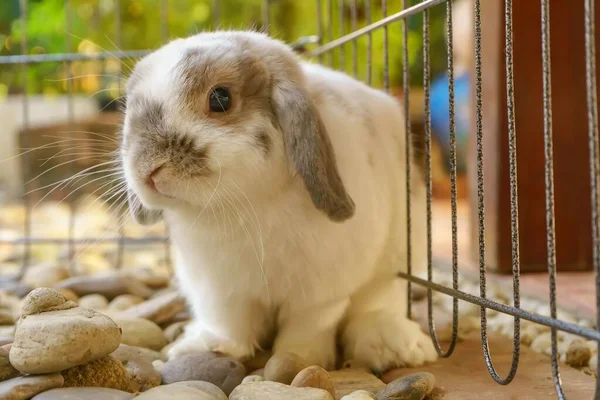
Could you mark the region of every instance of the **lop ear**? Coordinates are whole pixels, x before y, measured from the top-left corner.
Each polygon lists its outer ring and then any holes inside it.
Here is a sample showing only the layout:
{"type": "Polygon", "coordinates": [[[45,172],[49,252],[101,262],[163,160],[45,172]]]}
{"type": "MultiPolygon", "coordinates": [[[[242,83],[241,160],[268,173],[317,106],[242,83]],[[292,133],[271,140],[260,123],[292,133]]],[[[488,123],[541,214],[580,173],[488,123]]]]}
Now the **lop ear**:
{"type": "Polygon", "coordinates": [[[162,212],[158,210],[150,210],[144,207],[139,199],[131,189],[128,189],[128,204],[130,212],[134,219],[138,224],[146,226],[155,224],[160,220],[162,216],[162,212]]]}
{"type": "Polygon", "coordinates": [[[283,135],[284,146],[288,159],[302,179],[316,208],[326,213],[332,221],[341,222],[353,216],[355,209],[355,204],[345,189],[337,168],[334,152],[324,125],[306,90],[291,82],[275,82],[272,97],[273,109],[283,135]]]}

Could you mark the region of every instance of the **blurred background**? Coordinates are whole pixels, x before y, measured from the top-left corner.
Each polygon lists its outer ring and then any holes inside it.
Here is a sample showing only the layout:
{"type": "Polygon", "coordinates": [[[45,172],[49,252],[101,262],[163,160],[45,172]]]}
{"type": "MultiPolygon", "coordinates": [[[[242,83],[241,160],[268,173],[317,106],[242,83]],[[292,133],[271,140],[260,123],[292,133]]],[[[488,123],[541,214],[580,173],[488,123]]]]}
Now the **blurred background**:
{"type": "MultiPolygon", "coordinates": [[[[308,55],[314,48],[400,11],[403,2],[398,0],[115,0],[1,0],[0,5],[0,183],[0,272],[15,272],[19,265],[58,259],[76,263],[82,271],[98,271],[117,265],[135,266],[157,264],[168,270],[169,253],[155,242],[164,241],[165,227],[140,228],[127,219],[123,187],[115,178],[119,168],[111,163],[118,141],[120,96],[130,70],[140,56],[169,40],[216,28],[264,30],[308,55]],[[90,244],[102,244],[105,250],[92,252],[90,244]],[[139,238],[125,247],[126,238],[139,238]],[[318,43],[305,40],[320,36],[318,43]]],[[[501,280],[512,271],[510,181],[504,23],[504,0],[482,1],[482,136],[484,151],[485,193],[483,214],[478,213],[478,186],[475,154],[476,128],[472,0],[453,1],[453,48],[457,189],[457,260],[465,274],[479,268],[479,215],[485,215],[486,265],[501,280]]],[[[424,167],[426,111],[424,81],[430,79],[430,115],[432,131],[432,222],[434,263],[440,269],[452,265],[452,226],[450,194],[450,121],[446,8],[444,2],[430,9],[430,77],[424,76],[423,47],[423,17],[421,13],[407,19],[408,82],[403,82],[403,24],[400,20],[315,59],[382,89],[385,84],[385,59],[389,62],[389,89],[394,96],[409,101],[414,154],[424,167]],[[410,99],[404,99],[404,88],[409,88],[410,99]]],[[[559,271],[584,271],[576,275],[562,274],[558,280],[567,279],[566,292],[584,294],[574,308],[591,309],[593,295],[590,186],[583,31],[583,3],[574,6],[565,0],[553,0],[551,18],[554,161],[557,265],[559,271]]],[[[514,74],[515,124],[518,138],[520,270],[545,297],[547,293],[547,258],[540,9],[536,1],[514,1],[514,74]]],[[[406,0],[406,7],[419,4],[420,0],[406,0]]]]}

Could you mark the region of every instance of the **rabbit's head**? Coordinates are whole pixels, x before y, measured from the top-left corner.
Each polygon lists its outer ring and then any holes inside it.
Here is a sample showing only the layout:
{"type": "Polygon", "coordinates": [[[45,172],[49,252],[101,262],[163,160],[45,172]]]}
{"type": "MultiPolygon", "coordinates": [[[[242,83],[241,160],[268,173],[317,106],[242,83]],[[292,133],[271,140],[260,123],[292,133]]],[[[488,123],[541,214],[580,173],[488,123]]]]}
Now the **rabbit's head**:
{"type": "Polygon", "coordinates": [[[126,106],[121,153],[122,163],[129,191],[130,209],[138,222],[146,224],[156,222],[162,209],[176,209],[181,206],[205,207],[215,195],[225,196],[234,188],[266,200],[299,186],[290,183],[300,178],[315,207],[324,212],[332,221],[344,221],[353,215],[354,203],[347,193],[338,172],[332,147],[319,113],[306,90],[300,62],[294,53],[282,43],[259,33],[243,32],[217,32],[200,34],[186,39],[175,40],[147,56],[137,64],[127,84],[126,106]]]}

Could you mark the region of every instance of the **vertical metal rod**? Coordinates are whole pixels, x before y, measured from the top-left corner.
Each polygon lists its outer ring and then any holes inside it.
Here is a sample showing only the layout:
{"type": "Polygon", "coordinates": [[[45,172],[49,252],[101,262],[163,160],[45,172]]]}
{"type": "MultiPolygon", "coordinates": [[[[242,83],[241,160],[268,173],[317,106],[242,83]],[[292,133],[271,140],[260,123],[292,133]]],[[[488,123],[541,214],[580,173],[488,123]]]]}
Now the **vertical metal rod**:
{"type": "MultiPolygon", "coordinates": [[[[600,164],[599,157],[599,139],[598,116],[596,63],[595,30],[595,0],[585,0],[584,6],[585,16],[586,75],[587,103],[590,162],[590,176],[592,221],[593,260],[593,264],[595,273],[596,289],[596,303],[597,321],[600,321],[600,246],[599,185],[600,164]]],[[[596,385],[595,398],[600,398],[600,380],[596,379],[596,385]]],[[[600,330],[600,324],[597,323],[597,329],[600,330]]],[[[600,361],[600,353],[596,356],[600,361]]]]}
{"type": "MultiPolygon", "coordinates": [[[[449,104],[450,156],[451,203],[452,245],[452,271],[453,289],[458,291],[458,273],[457,220],[457,173],[455,115],[454,72],[453,29],[452,0],[447,0],[446,9],[447,57],[448,90],[449,104]]],[[[435,329],[435,324],[433,318],[433,310],[431,297],[428,290],[428,316],[430,336],[438,353],[441,357],[449,357],[453,352],[457,341],[458,333],[458,298],[453,297],[452,326],[452,334],[450,343],[447,351],[443,350],[439,342],[435,329]]]]}
{"type": "MultiPolygon", "coordinates": [[[[22,263],[18,278],[21,279],[29,266],[31,259],[31,205],[27,181],[25,179],[25,184],[23,197],[24,205],[24,254],[22,263]]],[[[28,130],[30,126],[30,111],[28,93],[28,63],[22,63],[20,68],[23,79],[23,96],[22,109],[24,140],[25,148],[30,148],[29,139],[29,134],[28,130]]],[[[22,33],[21,42],[21,54],[27,55],[28,51],[28,17],[27,0],[19,0],[20,10],[20,20],[22,33]]],[[[23,155],[23,164],[27,169],[29,165],[29,156],[26,151],[23,155]]]]}
{"type": "MultiPolygon", "coordinates": [[[[115,43],[117,48],[120,49],[122,48],[122,23],[121,4],[121,0],[115,0],[115,43]]],[[[124,258],[125,254],[125,241],[124,228],[123,224],[119,224],[119,239],[117,251],[116,268],[122,268],[124,258]]],[[[118,96],[122,95],[121,94],[122,86],[122,69],[121,67],[122,63],[119,63],[118,78],[118,85],[119,89],[118,96]]]]}
{"type": "MultiPolygon", "coordinates": [[[[519,250],[517,182],[516,133],[515,125],[514,104],[513,61],[512,6],[512,0],[505,0],[505,7],[506,64],[508,126],[510,182],[511,220],[511,239],[514,306],[520,308],[519,279],[519,250]]],[[[482,324],[482,343],[485,362],[491,376],[499,384],[506,385],[512,382],[517,372],[520,353],[520,318],[514,317],[513,354],[511,366],[506,378],[500,377],[494,368],[490,353],[487,337],[487,320],[486,309],[482,308],[481,312],[482,324]]],[[[480,284],[485,290],[485,262],[480,268],[484,268],[480,284]]],[[[480,26],[481,20],[480,10],[478,10],[477,17],[479,29],[478,34],[480,39],[480,26]]],[[[480,41],[476,47],[480,49],[480,41]]],[[[483,176],[481,184],[483,185],[483,176]]]]}
{"type": "Polygon", "coordinates": [[[220,0],[212,0],[212,25],[213,30],[219,29],[220,21],[220,0]]]}
{"type": "MultiPolygon", "coordinates": [[[[345,2],[342,0],[338,0],[339,14],[339,37],[344,36],[345,32],[345,2]]],[[[340,70],[344,71],[346,70],[345,53],[345,45],[341,45],[339,52],[339,56],[340,70]]]]}
{"type": "Polygon", "coordinates": [[[169,34],[168,25],[168,0],[161,0],[161,13],[160,17],[161,27],[161,41],[164,45],[168,39],[169,34]]]}
{"type": "MultiPolygon", "coordinates": [[[[167,42],[169,36],[168,25],[168,0],[161,0],[161,24],[162,28],[161,33],[161,40],[163,44],[167,42]]],[[[170,241],[165,239],[164,246],[164,254],[165,262],[170,273],[172,273],[171,247],[170,241]]],[[[169,236],[169,230],[167,224],[164,224],[164,234],[167,239],[169,236]]]]}
{"type": "MultiPolygon", "coordinates": [[[[367,84],[370,85],[372,80],[372,34],[370,31],[367,35],[367,84]]],[[[371,8],[371,0],[365,0],[365,8],[367,25],[370,25],[372,21],[371,8]]]]}
{"type": "MultiPolygon", "coordinates": [[[[424,103],[424,120],[425,148],[426,168],[425,172],[426,190],[426,220],[427,248],[427,274],[429,283],[433,281],[432,256],[432,212],[431,208],[432,194],[431,152],[431,120],[430,97],[430,57],[429,53],[430,47],[429,9],[423,10],[423,81],[424,103]]],[[[435,336],[435,330],[433,318],[433,313],[432,290],[428,287],[427,292],[428,318],[429,330],[435,336]]]]}
{"type": "MultiPolygon", "coordinates": [[[[352,42],[352,55],[353,59],[352,64],[353,75],[356,79],[358,76],[358,42],[356,38],[352,42]]],[[[351,7],[351,28],[353,32],[358,28],[357,23],[357,7],[358,9],[357,0],[353,0],[351,7]]]]}
{"type": "Polygon", "coordinates": [[[261,19],[262,19],[261,23],[263,27],[264,28],[262,28],[264,32],[269,33],[270,29],[270,0],[263,0],[262,5],[262,15],[261,19]]]}
{"type": "MultiPolygon", "coordinates": [[[[543,86],[544,130],[546,205],[546,230],[547,252],[547,266],[549,274],[550,300],[550,317],[556,320],[556,261],[555,238],[554,187],[552,119],[551,89],[550,38],[549,5],[547,0],[541,0],[542,42],[543,86]]],[[[551,328],[551,349],[552,371],[556,390],[559,398],[565,398],[562,389],[558,363],[557,340],[557,329],[551,328]]]]}
{"type": "MultiPolygon", "coordinates": [[[[546,230],[547,252],[547,266],[549,275],[550,301],[550,317],[556,320],[556,262],[555,239],[554,186],[553,155],[552,114],[551,92],[550,35],[549,4],[548,0],[541,0],[542,71],[543,89],[544,141],[546,198],[546,230]]],[[[551,328],[551,350],[552,372],[557,394],[560,399],[565,398],[562,388],[558,362],[557,341],[557,332],[555,328],[551,328]]]]}
{"type": "MultiPolygon", "coordinates": [[[[389,77],[389,36],[388,25],[383,26],[384,44],[384,69],[383,73],[384,77],[384,90],[388,93],[390,88],[389,77]]],[[[386,18],[388,13],[387,6],[387,0],[381,0],[382,13],[382,17],[386,18]]],[[[424,11],[424,19],[427,12],[428,11],[424,11]]]]}
{"type": "MultiPolygon", "coordinates": [[[[74,235],[75,233],[75,206],[72,201],[69,201],[69,222],[67,250],[69,265],[72,274],[76,274],[74,261],[75,251],[74,235]]],[[[72,67],[72,62],[66,61],[64,64],[66,70],[67,86],[67,118],[68,124],[71,130],[74,119],[73,90],[72,67]]],[[[65,36],[65,52],[69,54],[72,50],[71,35],[73,34],[72,29],[72,25],[71,4],[70,0],[64,0],[65,12],[65,29],[67,33],[65,36]]],[[[75,156],[72,156],[69,164],[69,175],[72,176],[75,174],[75,156]]],[[[73,133],[69,133],[69,139],[73,137],[73,133]]]]}
{"type": "MultiPolygon", "coordinates": [[[[482,100],[482,78],[481,15],[480,0],[475,0],[474,5],[475,27],[475,73],[476,95],[476,132],[477,166],[478,204],[478,231],[479,253],[480,289],[480,296],[486,299],[486,272],[485,249],[485,213],[484,198],[483,129],[482,100]]],[[[494,368],[489,350],[489,344],[487,334],[487,317],[486,308],[481,307],[481,333],[482,345],[486,366],[490,374],[495,381],[500,384],[505,385],[509,383],[513,380],[519,363],[515,363],[515,354],[518,362],[519,347],[518,342],[514,349],[513,356],[513,362],[510,370],[506,378],[501,378],[496,372],[494,368]]]]}
{"type": "MultiPolygon", "coordinates": [[[[405,128],[406,188],[406,204],[407,238],[406,248],[407,256],[407,274],[412,276],[412,244],[411,239],[412,235],[411,216],[411,172],[412,152],[411,154],[412,141],[410,111],[410,78],[408,44],[408,28],[409,19],[405,18],[402,23],[403,45],[403,95],[405,128]]],[[[407,281],[407,318],[412,318],[412,281],[407,281]]],[[[406,0],[402,0],[401,4],[403,9],[407,8],[406,0]]]]}
{"type": "MultiPolygon", "coordinates": [[[[326,0],[327,14],[327,41],[329,42],[333,40],[333,0],[326,0]]],[[[327,60],[328,66],[333,67],[333,51],[329,51],[327,54],[327,60]]]]}
{"type": "MultiPolygon", "coordinates": [[[[324,34],[322,16],[322,4],[321,0],[315,0],[316,2],[316,12],[317,28],[319,40],[319,46],[322,46],[324,43],[324,34]]],[[[319,63],[323,63],[323,58],[324,60],[323,53],[318,56],[319,63]]]]}

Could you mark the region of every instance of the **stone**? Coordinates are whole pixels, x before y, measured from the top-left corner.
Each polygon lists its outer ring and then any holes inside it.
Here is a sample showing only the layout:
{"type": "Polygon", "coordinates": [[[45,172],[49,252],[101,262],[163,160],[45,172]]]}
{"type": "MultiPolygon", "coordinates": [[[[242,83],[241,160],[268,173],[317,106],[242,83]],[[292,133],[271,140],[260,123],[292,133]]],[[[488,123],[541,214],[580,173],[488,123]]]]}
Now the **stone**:
{"type": "Polygon", "coordinates": [[[61,289],[56,289],[68,300],[70,300],[76,303],[78,303],[79,299],[79,296],[73,291],[69,289],[65,288],[59,288],[61,289]]]}
{"type": "Polygon", "coordinates": [[[310,388],[299,388],[275,382],[264,381],[262,382],[250,382],[236,387],[229,397],[229,400],[280,400],[284,399],[303,400],[332,400],[334,399],[329,392],[322,389],[310,388]]]}
{"type": "Polygon", "coordinates": [[[107,356],[85,364],[74,367],[62,372],[64,379],[64,387],[101,387],[125,391],[133,391],[131,387],[129,375],[121,363],[115,358],[111,356],[107,356]]]}
{"type": "Polygon", "coordinates": [[[272,355],[271,351],[261,351],[257,353],[256,352],[255,356],[248,360],[244,361],[244,364],[247,370],[251,371],[261,369],[265,367],[272,355]]]}
{"type": "Polygon", "coordinates": [[[182,386],[189,387],[196,389],[205,394],[213,396],[211,399],[218,400],[227,400],[227,397],[223,391],[217,386],[211,383],[202,381],[182,381],[184,382],[179,382],[169,385],[172,387],[178,387],[182,386]]]}
{"type": "Polygon", "coordinates": [[[374,394],[370,392],[363,390],[358,390],[340,398],[342,399],[339,400],[377,400],[374,394]]]}
{"type": "Polygon", "coordinates": [[[47,288],[37,288],[30,292],[25,299],[21,311],[21,317],[37,314],[44,312],[57,311],[71,309],[77,307],[76,303],[69,301],[59,292],[53,289],[47,288]]]}
{"type": "Polygon", "coordinates": [[[115,321],[120,327],[122,331],[121,343],[133,346],[151,349],[158,351],[168,344],[163,332],[158,325],[151,321],[140,318],[116,318],[115,321]]]}
{"type": "Polygon", "coordinates": [[[326,370],[318,366],[311,366],[300,371],[292,381],[291,386],[300,387],[312,387],[327,390],[333,398],[336,398],[334,385],[326,370]]]}
{"type": "Polygon", "coordinates": [[[135,318],[144,318],[159,324],[165,323],[169,321],[180,312],[183,311],[186,305],[185,300],[182,295],[176,292],[171,292],[160,296],[147,300],[124,311],[119,314],[118,318],[122,319],[135,318]]]}
{"type": "Polygon", "coordinates": [[[170,279],[166,276],[158,275],[149,269],[143,268],[145,269],[134,269],[136,270],[126,271],[124,274],[127,276],[131,276],[135,278],[144,284],[148,287],[154,289],[162,289],[168,287],[170,283],[170,279]]]}
{"type": "Polygon", "coordinates": [[[161,384],[161,374],[153,367],[153,360],[142,354],[142,352],[136,351],[136,348],[122,344],[112,355],[114,357],[122,363],[130,377],[132,388],[135,391],[143,392],[148,390],[161,384]]]}
{"type": "Polygon", "coordinates": [[[190,322],[186,321],[179,321],[181,322],[176,322],[170,325],[164,329],[164,335],[168,343],[172,343],[173,342],[184,332],[185,328],[185,326],[190,322]]]}
{"type": "Polygon", "coordinates": [[[46,287],[52,287],[59,282],[68,278],[72,275],[71,274],[67,266],[53,263],[46,263],[28,267],[22,279],[22,282],[35,288],[46,287]]]}
{"type": "Polygon", "coordinates": [[[13,314],[8,310],[4,309],[0,309],[0,326],[9,326],[14,324],[15,320],[13,314]]]}
{"type": "Polygon", "coordinates": [[[275,353],[266,364],[264,368],[264,376],[267,381],[277,382],[289,385],[300,371],[307,367],[306,363],[299,355],[289,352],[282,352],[280,353],[275,353]]]}
{"type": "Polygon", "coordinates": [[[103,296],[99,294],[90,294],[84,296],[79,299],[78,303],[80,307],[92,309],[97,310],[102,310],[108,306],[108,300],[103,296]]]}
{"type": "Polygon", "coordinates": [[[534,338],[531,343],[531,349],[537,352],[544,354],[551,355],[551,332],[543,332],[534,338]]]}
{"type": "Polygon", "coordinates": [[[14,342],[14,337],[11,336],[11,337],[0,336],[0,347],[8,344],[12,344],[13,340],[14,342]]]}
{"type": "Polygon", "coordinates": [[[3,291],[8,294],[11,294],[19,298],[22,298],[28,295],[34,288],[30,285],[20,282],[11,282],[11,283],[3,285],[2,288],[3,291]]]}
{"type": "Polygon", "coordinates": [[[259,375],[248,375],[242,380],[242,384],[253,382],[260,382],[265,381],[264,377],[259,375]]]}
{"type": "Polygon", "coordinates": [[[115,274],[116,275],[88,276],[82,276],[72,277],[56,284],[55,288],[65,288],[70,289],[75,292],[78,296],[84,296],[90,294],[99,294],[110,300],[120,295],[126,294],[130,294],[146,298],[150,297],[154,292],[136,279],[130,276],[123,276],[115,274]]]}
{"type": "Polygon", "coordinates": [[[9,358],[9,352],[1,347],[0,350],[0,381],[2,381],[13,378],[19,375],[19,371],[14,368],[10,363],[9,358]]]}
{"type": "Polygon", "coordinates": [[[570,344],[567,349],[566,356],[566,364],[572,367],[576,368],[580,368],[588,365],[591,357],[592,357],[592,351],[585,341],[580,339],[574,339],[570,344]]]}
{"type": "Polygon", "coordinates": [[[4,381],[0,383],[0,399],[7,400],[23,400],[28,399],[40,393],[51,389],[63,387],[64,380],[61,374],[55,373],[56,374],[19,377],[4,381]]]}
{"type": "Polygon", "coordinates": [[[156,370],[158,370],[162,368],[165,364],[165,362],[161,360],[154,360],[152,363],[152,364],[156,370]]]}
{"type": "Polygon", "coordinates": [[[335,386],[337,397],[341,397],[359,390],[365,390],[374,393],[378,392],[381,388],[385,387],[385,383],[378,378],[366,369],[358,368],[353,369],[344,369],[336,371],[329,371],[329,375],[335,386]]]}
{"type": "Polygon", "coordinates": [[[189,322],[192,318],[192,316],[188,310],[184,309],[183,311],[179,312],[176,314],[165,323],[164,322],[163,326],[179,322],[189,322]]]}
{"type": "Polygon", "coordinates": [[[263,368],[253,371],[249,374],[247,375],[254,375],[264,377],[264,368],[263,368]]]}
{"type": "Polygon", "coordinates": [[[184,381],[203,381],[212,383],[229,395],[234,388],[240,384],[246,375],[246,371],[243,365],[238,361],[228,357],[219,357],[214,353],[205,353],[203,354],[195,354],[182,356],[168,361],[159,371],[162,377],[163,384],[167,384],[184,381]]]}
{"type": "Polygon", "coordinates": [[[127,309],[144,301],[142,297],[129,294],[124,294],[116,297],[112,300],[108,306],[108,309],[118,311],[122,311],[127,309]]]}
{"type": "Polygon", "coordinates": [[[39,374],[57,372],[96,360],[106,356],[111,353],[119,346],[121,338],[120,328],[109,318],[95,311],[78,307],[72,308],[74,303],[65,299],[60,293],[51,289],[34,289],[28,296],[23,307],[22,315],[15,332],[15,339],[10,350],[10,362],[15,368],[24,373],[39,374]],[[47,298],[43,297],[43,293],[48,294],[47,298]],[[63,303],[58,302],[61,298],[63,303]]]}
{"type": "Polygon", "coordinates": [[[425,372],[419,372],[398,378],[391,382],[384,388],[378,392],[376,396],[377,400],[422,400],[429,394],[432,392],[435,386],[435,378],[431,373],[425,372]]]}
{"type": "Polygon", "coordinates": [[[126,359],[134,357],[140,357],[147,361],[151,363],[156,360],[166,361],[167,357],[162,354],[162,353],[148,349],[140,347],[130,346],[125,344],[121,344],[111,355],[115,356],[117,359],[124,358],[126,359]]]}
{"type": "Polygon", "coordinates": [[[85,387],[78,387],[76,388],[63,388],[53,389],[39,394],[32,398],[32,400],[130,400],[134,398],[134,394],[109,388],[85,387]]]}

